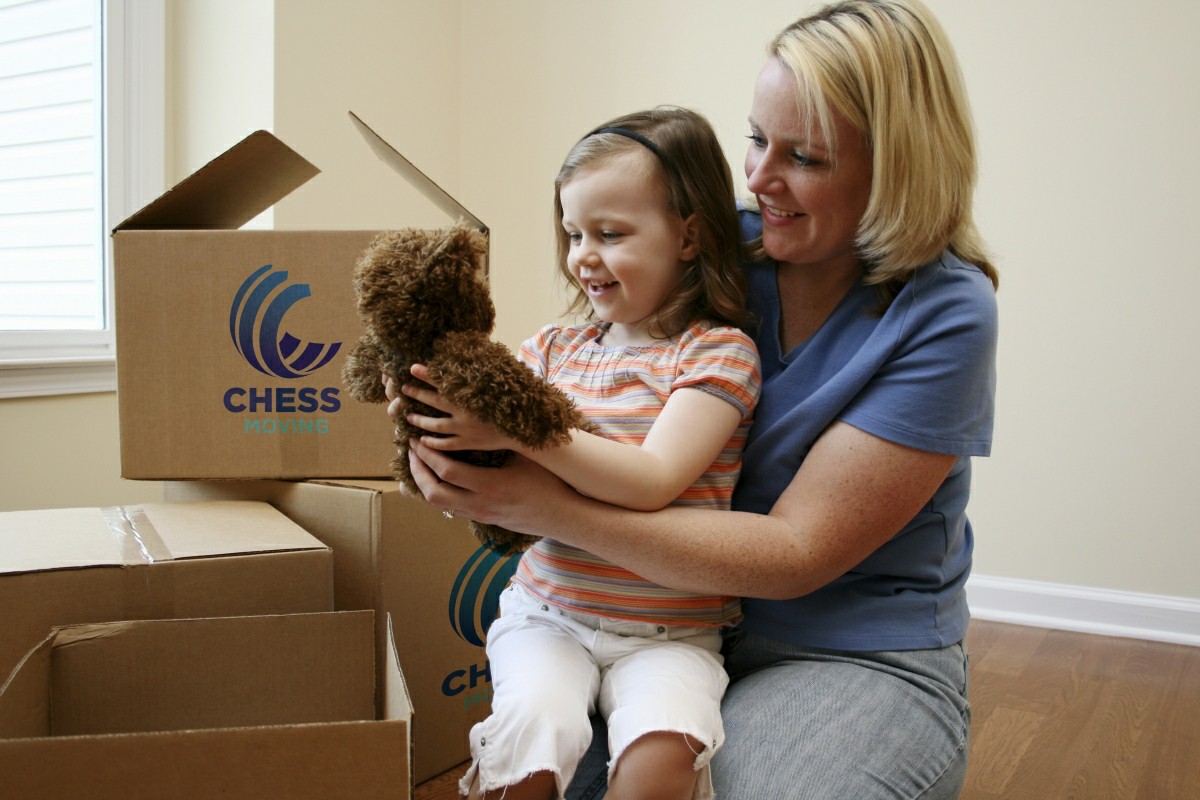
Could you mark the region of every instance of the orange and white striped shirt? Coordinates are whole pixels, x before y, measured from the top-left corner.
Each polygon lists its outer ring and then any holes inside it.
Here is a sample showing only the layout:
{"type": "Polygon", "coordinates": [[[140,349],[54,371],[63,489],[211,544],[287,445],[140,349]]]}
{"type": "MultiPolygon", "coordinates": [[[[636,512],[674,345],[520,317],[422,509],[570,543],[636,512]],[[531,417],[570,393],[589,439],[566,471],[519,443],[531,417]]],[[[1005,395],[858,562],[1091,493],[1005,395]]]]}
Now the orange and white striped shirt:
{"type": "MultiPolygon", "coordinates": [[[[753,341],[741,330],[701,320],[673,338],[645,346],[606,346],[602,340],[608,324],[599,322],[569,327],[549,325],[521,346],[520,359],[568,395],[584,415],[599,427],[601,436],[640,447],[673,390],[693,387],[729,402],[742,413],[742,423],[710,467],[672,505],[727,510],[741,467],[741,456],[761,386],[759,359],[753,341]]],[[[741,618],[738,598],[702,595],[665,588],[583,550],[544,537],[523,555],[513,580],[545,602],[576,611],[616,618],[672,625],[703,626],[731,625],[741,618]]]]}

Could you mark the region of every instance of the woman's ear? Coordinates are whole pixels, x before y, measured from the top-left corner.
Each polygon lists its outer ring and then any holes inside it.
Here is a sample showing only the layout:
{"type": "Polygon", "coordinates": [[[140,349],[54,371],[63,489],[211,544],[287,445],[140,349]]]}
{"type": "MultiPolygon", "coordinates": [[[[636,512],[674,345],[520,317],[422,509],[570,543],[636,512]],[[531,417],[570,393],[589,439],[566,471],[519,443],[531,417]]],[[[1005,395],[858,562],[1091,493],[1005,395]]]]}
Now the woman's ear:
{"type": "Polygon", "coordinates": [[[679,260],[683,262],[693,261],[698,255],[699,249],[700,220],[697,213],[694,212],[682,221],[679,260]]]}

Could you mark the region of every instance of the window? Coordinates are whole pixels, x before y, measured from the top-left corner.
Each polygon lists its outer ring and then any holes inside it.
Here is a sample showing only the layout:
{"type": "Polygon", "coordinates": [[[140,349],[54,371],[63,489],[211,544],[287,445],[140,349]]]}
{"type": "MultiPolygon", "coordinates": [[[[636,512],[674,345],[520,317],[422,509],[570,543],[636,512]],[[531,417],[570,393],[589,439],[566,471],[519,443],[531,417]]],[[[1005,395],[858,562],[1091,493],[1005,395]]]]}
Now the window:
{"type": "Polygon", "coordinates": [[[165,0],[0,0],[0,398],[115,390],[115,359],[112,315],[111,228],[163,189],[165,0]]]}

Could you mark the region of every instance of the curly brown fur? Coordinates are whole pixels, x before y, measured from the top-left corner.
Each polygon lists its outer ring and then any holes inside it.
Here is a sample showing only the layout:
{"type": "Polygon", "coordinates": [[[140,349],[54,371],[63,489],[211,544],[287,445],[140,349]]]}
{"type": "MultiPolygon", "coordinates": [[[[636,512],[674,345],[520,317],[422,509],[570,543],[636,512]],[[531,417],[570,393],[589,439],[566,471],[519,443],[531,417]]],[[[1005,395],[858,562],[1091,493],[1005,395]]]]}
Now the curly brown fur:
{"type": "MultiPolygon", "coordinates": [[[[365,334],[350,352],[342,373],[350,395],[364,403],[386,402],[381,374],[411,380],[410,369],[415,362],[425,364],[446,398],[526,446],[537,448],[569,442],[572,428],[592,429],[565,394],[534,374],[503,345],[489,340],[496,316],[482,267],[488,249],[485,234],[462,225],[436,230],[408,229],[383,233],[374,240],[356,264],[354,284],[365,334]]],[[[420,495],[408,467],[409,439],[424,434],[406,421],[407,413],[440,416],[439,412],[403,394],[395,434],[397,454],[391,465],[394,476],[415,496],[420,495]]],[[[526,550],[537,538],[472,521],[472,532],[485,544],[503,552],[526,550]]],[[[499,467],[512,457],[511,451],[458,451],[453,456],[471,464],[499,467]]]]}

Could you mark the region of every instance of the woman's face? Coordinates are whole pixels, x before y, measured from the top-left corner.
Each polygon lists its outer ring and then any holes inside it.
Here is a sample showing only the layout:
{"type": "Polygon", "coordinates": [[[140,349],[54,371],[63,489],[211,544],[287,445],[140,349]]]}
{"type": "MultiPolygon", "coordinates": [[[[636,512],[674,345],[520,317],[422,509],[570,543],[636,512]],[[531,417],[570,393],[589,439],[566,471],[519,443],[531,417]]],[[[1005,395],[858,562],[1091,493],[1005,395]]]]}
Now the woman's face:
{"type": "Polygon", "coordinates": [[[802,115],[795,77],[777,58],[769,58],[756,82],[750,118],[751,142],[745,161],[748,189],[756,195],[763,217],[763,246],[768,255],[782,263],[830,268],[859,269],[854,240],[868,202],[872,178],[872,156],[864,136],[831,108],[835,141],[826,142],[817,121],[802,115]]]}

